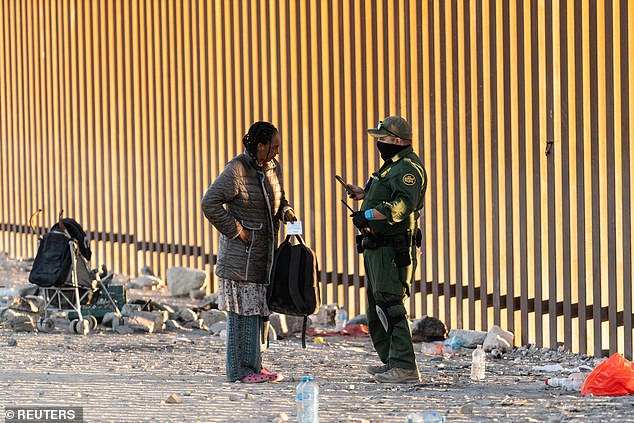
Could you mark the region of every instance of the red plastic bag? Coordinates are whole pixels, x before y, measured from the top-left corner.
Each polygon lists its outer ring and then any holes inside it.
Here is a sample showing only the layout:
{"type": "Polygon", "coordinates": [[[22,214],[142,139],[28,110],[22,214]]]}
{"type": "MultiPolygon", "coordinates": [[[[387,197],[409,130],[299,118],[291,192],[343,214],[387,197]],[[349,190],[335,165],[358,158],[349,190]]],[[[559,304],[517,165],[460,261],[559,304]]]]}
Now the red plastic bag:
{"type": "Polygon", "coordinates": [[[600,364],[588,375],[582,387],[581,394],[583,396],[590,394],[597,396],[622,396],[630,394],[634,394],[634,369],[633,364],[618,353],[614,353],[611,357],[600,364]]]}

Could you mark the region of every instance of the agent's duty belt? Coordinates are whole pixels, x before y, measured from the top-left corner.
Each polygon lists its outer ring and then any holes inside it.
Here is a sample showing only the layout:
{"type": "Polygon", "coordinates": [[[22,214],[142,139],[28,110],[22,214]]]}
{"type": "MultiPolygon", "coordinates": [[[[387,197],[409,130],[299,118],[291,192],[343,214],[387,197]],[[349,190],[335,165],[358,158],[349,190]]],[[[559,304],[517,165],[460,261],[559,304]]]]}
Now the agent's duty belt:
{"type": "Polygon", "coordinates": [[[405,232],[394,235],[388,236],[374,236],[375,242],[377,247],[388,246],[402,245],[403,244],[411,245],[412,237],[411,230],[408,230],[405,232]]]}
{"type": "Polygon", "coordinates": [[[369,234],[357,235],[356,243],[358,253],[362,253],[366,249],[370,250],[380,247],[388,246],[394,249],[398,268],[410,264],[410,248],[413,242],[419,248],[422,242],[422,234],[419,228],[412,235],[412,230],[409,230],[395,235],[387,236],[378,236],[374,234],[369,234]]]}

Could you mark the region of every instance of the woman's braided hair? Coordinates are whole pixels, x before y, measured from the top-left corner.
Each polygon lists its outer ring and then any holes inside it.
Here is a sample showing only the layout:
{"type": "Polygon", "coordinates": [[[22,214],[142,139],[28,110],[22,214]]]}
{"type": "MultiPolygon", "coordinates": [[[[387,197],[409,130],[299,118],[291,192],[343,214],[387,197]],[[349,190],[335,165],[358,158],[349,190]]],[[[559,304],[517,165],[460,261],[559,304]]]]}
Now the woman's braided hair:
{"type": "Polygon", "coordinates": [[[249,154],[254,157],[256,156],[258,143],[265,144],[265,145],[270,144],[273,137],[278,131],[276,127],[270,123],[265,121],[259,121],[252,124],[247,133],[243,138],[243,145],[249,154]]]}

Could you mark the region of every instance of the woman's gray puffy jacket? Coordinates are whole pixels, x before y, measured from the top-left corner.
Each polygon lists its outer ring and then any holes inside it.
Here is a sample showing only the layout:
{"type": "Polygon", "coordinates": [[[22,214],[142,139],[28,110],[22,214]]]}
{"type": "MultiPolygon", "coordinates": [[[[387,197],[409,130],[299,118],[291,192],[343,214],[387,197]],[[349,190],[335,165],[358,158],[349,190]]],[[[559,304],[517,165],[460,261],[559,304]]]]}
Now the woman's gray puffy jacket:
{"type": "Polygon", "coordinates": [[[245,281],[264,284],[268,284],[272,265],[274,250],[277,244],[279,224],[285,213],[290,207],[283,191],[281,170],[278,162],[274,159],[262,168],[245,152],[231,160],[223,171],[208,189],[202,200],[202,208],[205,216],[220,233],[218,252],[218,259],[215,272],[218,277],[239,281],[245,281]],[[251,232],[250,246],[246,246],[238,236],[243,227],[251,232]]]}

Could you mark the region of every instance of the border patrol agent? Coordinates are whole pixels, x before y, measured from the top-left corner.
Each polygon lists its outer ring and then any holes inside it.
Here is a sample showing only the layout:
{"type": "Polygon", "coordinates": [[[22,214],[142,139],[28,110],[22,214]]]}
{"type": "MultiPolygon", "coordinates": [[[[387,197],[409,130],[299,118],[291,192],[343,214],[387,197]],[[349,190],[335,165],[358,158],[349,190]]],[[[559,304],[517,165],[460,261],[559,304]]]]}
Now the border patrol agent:
{"type": "Polygon", "coordinates": [[[378,382],[391,383],[416,383],[420,381],[404,299],[409,295],[409,289],[416,265],[416,247],[421,245],[421,234],[418,223],[427,183],[427,175],[421,161],[412,148],[412,131],[408,121],[398,116],[389,116],[379,123],[377,128],[368,129],[368,133],[377,140],[377,147],[384,162],[378,171],[374,172],[364,188],[350,184],[350,197],[356,200],[364,200],[359,210],[352,214],[354,224],[362,233],[356,237],[358,252],[363,252],[366,272],[367,316],[371,339],[383,365],[369,366],[367,370],[378,382]]]}

